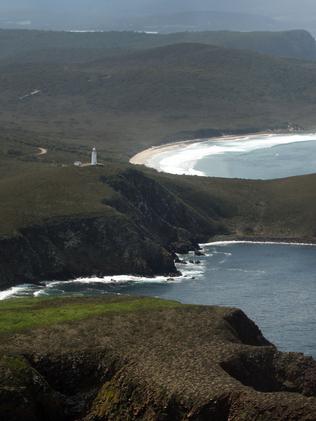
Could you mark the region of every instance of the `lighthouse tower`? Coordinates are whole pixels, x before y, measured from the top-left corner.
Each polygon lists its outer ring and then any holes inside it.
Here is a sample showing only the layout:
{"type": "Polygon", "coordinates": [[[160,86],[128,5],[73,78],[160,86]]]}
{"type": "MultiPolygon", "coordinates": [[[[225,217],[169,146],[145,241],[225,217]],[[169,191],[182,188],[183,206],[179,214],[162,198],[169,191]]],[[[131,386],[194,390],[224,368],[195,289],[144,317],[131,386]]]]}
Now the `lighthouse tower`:
{"type": "Polygon", "coordinates": [[[92,151],[91,158],[91,165],[93,166],[97,165],[97,152],[95,146],[92,151]]]}

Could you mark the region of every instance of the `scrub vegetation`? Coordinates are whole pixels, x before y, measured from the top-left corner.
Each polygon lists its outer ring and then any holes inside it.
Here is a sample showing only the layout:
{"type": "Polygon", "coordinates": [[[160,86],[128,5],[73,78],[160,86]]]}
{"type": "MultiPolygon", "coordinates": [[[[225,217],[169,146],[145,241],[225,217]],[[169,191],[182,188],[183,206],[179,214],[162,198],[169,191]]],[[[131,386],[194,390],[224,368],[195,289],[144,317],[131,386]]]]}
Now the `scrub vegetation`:
{"type": "Polygon", "coordinates": [[[14,320],[24,316],[26,320],[15,326],[12,322],[10,331],[0,332],[0,413],[7,420],[25,419],[40,420],[86,420],[90,419],[131,420],[180,420],[189,417],[193,420],[213,419],[225,420],[229,418],[248,421],[255,419],[270,420],[283,420],[312,419],[316,409],[315,388],[315,361],[300,354],[278,352],[274,346],[265,339],[259,329],[242,311],[231,308],[186,305],[147,298],[106,296],[95,298],[80,297],[43,300],[12,300],[0,305],[0,314],[10,314],[14,320]],[[38,320],[32,317],[38,313],[38,320]]]}
{"type": "Polygon", "coordinates": [[[93,145],[97,146],[101,159],[105,162],[112,160],[124,162],[135,153],[147,147],[174,140],[225,133],[248,132],[270,129],[286,130],[290,126],[295,128],[302,127],[308,129],[314,126],[316,107],[315,103],[316,67],[315,62],[274,57],[253,52],[211,45],[205,41],[213,34],[195,34],[196,39],[190,39],[191,35],[185,34],[174,43],[155,47],[149,43],[140,48],[118,48],[119,53],[101,47],[92,58],[89,47],[92,41],[97,45],[102,44],[103,37],[110,44],[121,44],[121,38],[132,43],[134,39],[147,40],[146,34],[72,34],[2,31],[0,37],[5,51],[6,41],[13,57],[0,60],[0,87],[2,94],[0,100],[1,147],[0,156],[1,161],[26,155],[28,163],[35,160],[36,147],[40,146],[48,149],[50,153],[41,157],[40,161],[66,165],[77,159],[85,160],[93,145]],[[14,53],[18,47],[26,51],[23,61],[19,52],[14,53]],[[45,45],[37,48],[34,38],[45,45]],[[16,44],[16,48],[10,46],[11,35],[16,44]],[[38,89],[38,94],[24,97],[38,89]],[[57,54],[64,54],[62,59],[56,58],[57,54]],[[65,48],[69,38],[69,49],[65,48]],[[35,51],[27,51],[33,46],[35,51]]]}

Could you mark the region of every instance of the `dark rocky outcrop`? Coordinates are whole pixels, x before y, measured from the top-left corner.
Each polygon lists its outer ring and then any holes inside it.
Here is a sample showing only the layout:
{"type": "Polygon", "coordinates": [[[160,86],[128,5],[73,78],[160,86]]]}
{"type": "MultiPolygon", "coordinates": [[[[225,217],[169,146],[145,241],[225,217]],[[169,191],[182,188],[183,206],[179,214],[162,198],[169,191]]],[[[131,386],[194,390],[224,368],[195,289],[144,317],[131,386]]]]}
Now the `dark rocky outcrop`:
{"type": "Polygon", "coordinates": [[[19,419],[22,413],[24,420],[152,420],[206,420],[231,421],[276,420],[280,421],[315,420],[316,408],[316,361],[301,354],[281,353],[263,337],[258,327],[239,310],[213,307],[178,306],[171,309],[139,311],[128,313],[110,313],[80,321],[48,328],[40,328],[2,338],[0,349],[0,413],[8,421],[19,419]]]}

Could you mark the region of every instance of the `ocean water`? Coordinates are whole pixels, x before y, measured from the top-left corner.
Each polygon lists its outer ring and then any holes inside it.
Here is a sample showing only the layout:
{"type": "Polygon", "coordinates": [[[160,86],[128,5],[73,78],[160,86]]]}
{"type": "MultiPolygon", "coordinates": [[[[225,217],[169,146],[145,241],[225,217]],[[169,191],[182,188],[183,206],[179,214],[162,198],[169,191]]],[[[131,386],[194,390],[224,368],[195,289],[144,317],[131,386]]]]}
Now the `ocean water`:
{"type": "Polygon", "coordinates": [[[305,141],[307,142],[294,143],[283,145],[274,146],[270,148],[265,148],[247,152],[228,152],[222,155],[210,155],[198,161],[193,169],[203,172],[205,175],[228,178],[259,179],[269,179],[282,178],[291,176],[316,173],[316,141],[305,141]]]}
{"type": "Polygon", "coordinates": [[[316,172],[316,133],[307,134],[289,134],[285,135],[277,134],[264,134],[238,137],[227,139],[222,138],[203,140],[184,145],[182,144],[176,145],[170,150],[162,150],[149,158],[145,164],[150,167],[167,173],[234,178],[259,179],[272,179],[312,173],[316,172]]]}
{"type": "Polygon", "coordinates": [[[179,264],[178,268],[184,274],[178,278],[169,278],[159,277],[151,279],[124,276],[99,278],[89,278],[66,282],[43,282],[41,286],[25,285],[1,293],[3,298],[32,295],[43,296],[78,294],[91,296],[111,293],[152,296],[177,300],[183,303],[229,306],[240,308],[259,325],[265,336],[281,350],[301,352],[316,357],[316,246],[302,245],[222,243],[203,247],[205,256],[197,257],[192,254],[182,256],[185,261],[200,261],[200,263],[179,264]]]}

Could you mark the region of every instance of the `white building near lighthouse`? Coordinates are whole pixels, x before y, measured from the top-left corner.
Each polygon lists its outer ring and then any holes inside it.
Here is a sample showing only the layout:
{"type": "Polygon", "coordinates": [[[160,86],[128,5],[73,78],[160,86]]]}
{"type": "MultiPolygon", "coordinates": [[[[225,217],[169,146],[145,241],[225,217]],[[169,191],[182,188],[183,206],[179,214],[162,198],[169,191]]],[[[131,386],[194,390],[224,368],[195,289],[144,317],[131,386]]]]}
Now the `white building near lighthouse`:
{"type": "Polygon", "coordinates": [[[92,150],[91,157],[91,165],[93,166],[97,165],[97,152],[95,146],[92,150]]]}

